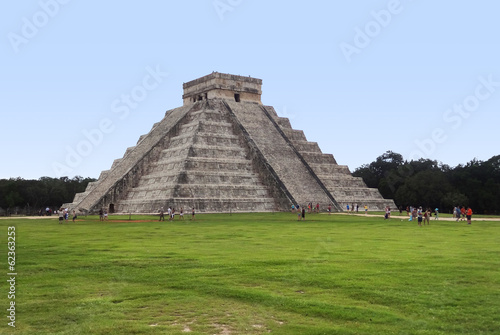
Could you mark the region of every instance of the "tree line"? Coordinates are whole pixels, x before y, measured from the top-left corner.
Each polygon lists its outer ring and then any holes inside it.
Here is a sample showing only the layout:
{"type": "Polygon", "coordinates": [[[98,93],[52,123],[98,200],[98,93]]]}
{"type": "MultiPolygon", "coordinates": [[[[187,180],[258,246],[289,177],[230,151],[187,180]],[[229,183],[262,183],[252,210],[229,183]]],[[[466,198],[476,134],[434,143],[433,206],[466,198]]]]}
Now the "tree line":
{"type": "Polygon", "coordinates": [[[398,207],[417,206],[433,209],[437,207],[441,212],[450,213],[455,206],[470,206],[475,213],[500,214],[500,155],[494,156],[486,161],[473,160],[463,165],[461,164],[453,168],[449,166],[430,159],[424,159],[408,161],[404,161],[402,155],[391,151],[387,151],[370,164],[362,165],[353,172],[353,176],[362,177],[368,187],[378,188],[384,198],[393,199],[398,207]]]}
{"type": "Polygon", "coordinates": [[[38,214],[41,209],[44,213],[47,207],[53,210],[58,209],[64,203],[72,202],[76,193],[84,192],[88,183],[96,180],[92,178],[84,178],[80,176],[76,176],[71,179],[67,177],[56,178],[42,177],[37,180],[28,180],[20,178],[0,179],[0,215],[21,214],[33,215],[38,214]]]}

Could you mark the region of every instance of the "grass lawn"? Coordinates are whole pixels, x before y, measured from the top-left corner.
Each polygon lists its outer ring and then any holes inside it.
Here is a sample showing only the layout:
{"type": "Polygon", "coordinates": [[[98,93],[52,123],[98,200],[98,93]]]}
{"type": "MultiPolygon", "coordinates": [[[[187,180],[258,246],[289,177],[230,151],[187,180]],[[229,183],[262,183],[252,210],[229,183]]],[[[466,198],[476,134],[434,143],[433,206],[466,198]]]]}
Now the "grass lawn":
{"type": "Polygon", "coordinates": [[[500,222],[473,222],[472,226],[462,222],[432,221],[430,226],[421,227],[396,217],[388,221],[378,218],[349,215],[308,215],[306,222],[297,222],[295,214],[286,213],[264,214],[225,214],[197,215],[197,221],[158,222],[154,217],[132,216],[133,223],[126,217],[111,216],[108,222],[99,222],[97,217],[80,218],[77,223],[58,224],[57,219],[0,219],[0,235],[4,256],[0,266],[4,292],[0,298],[3,322],[0,326],[1,334],[320,334],[500,334],[500,222]],[[16,329],[8,327],[7,245],[7,226],[16,226],[16,329]]]}

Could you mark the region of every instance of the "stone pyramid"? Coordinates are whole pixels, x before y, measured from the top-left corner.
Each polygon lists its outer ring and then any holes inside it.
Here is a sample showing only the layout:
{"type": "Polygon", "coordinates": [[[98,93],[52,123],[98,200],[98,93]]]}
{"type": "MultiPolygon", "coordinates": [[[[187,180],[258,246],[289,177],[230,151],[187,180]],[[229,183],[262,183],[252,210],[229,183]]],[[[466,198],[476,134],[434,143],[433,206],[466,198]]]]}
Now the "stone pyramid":
{"type": "Polygon", "coordinates": [[[289,210],[292,204],[301,206],[319,203],[324,211],[330,204],[333,210],[340,211],[348,204],[368,205],[370,210],[381,210],[388,206],[395,207],[393,200],[383,199],[378,190],[368,188],[361,179],[352,176],[347,166],[338,165],[332,154],[323,154],[316,142],[308,142],[302,131],[292,129],[289,120],[278,116],[274,109],[261,103],[261,90],[262,80],[214,72],[209,75],[184,84],[183,106],[166,112],[162,121],[154,125],[149,133],[140,137],[136,146],[128,148],[122,159],[115,160],[110,170],[103,171],[97,181],[89,184],[85,192],[76,195],[73,202],[64,206],[78,211],[94,213],[103,208],[112,213],[156,213],[160,207],[184,208],[188,212],[192,207],[198,212],[260,212],[289,210]]]}

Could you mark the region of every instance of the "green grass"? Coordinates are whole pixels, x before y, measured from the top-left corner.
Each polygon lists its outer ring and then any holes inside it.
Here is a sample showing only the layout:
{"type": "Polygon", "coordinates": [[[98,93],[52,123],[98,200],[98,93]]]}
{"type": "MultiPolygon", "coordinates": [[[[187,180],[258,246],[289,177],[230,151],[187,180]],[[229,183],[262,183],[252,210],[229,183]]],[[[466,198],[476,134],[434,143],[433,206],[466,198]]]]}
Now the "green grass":
{"type": "Polygon", "coordinates": [[[156,218],[132,216],[132,220],[145,220],[149,222],[129,222],[127,217],[111,217],[109,222],[100,223],[96,217],[81,218],[78,223],[58,224],[56,219],[20,219],[0,220],[0,235],[5,256],[0,267],[4,284],[7,277],[7,226],[16,226],[16,330],[7,327],[8,290],[5,285],[0,301],[4,315],[0,333],[27,334],[187,334],[290,334],[500,334],[500,222],[474,222],[469,226],[463,223],[431,221],[431,225],[423,227],[395,218],[385,222],[382,218],[368,218],[351,215],[308,215],[306,222],[297,222],[294,213],[198,215],[197,221],[158,222],[156,218]]]}

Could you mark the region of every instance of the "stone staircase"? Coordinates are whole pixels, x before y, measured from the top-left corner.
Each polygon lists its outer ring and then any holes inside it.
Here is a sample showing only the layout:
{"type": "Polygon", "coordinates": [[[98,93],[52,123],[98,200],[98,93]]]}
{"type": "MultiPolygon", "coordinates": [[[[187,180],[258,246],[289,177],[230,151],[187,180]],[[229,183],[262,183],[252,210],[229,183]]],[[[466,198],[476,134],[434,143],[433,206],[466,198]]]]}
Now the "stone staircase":
{"type": "MultiPolygon", "coordinates": [[[[178,124],[175,133],[157,154],[156,159],[148,161],[148,166],[137,179],[134,184],[123,193],[121,198],[115,198],[113,205],[115,212],[128,213],[155,213],[162,207],[171,207],[188,211],[193,207],[202,212],[274,211],[280,208],[269,192],[269,186],[264,185],[249,154],[249,149],[234,131],[233,124],[228,121],[227,109],[214,109],[206,102],[200,102],[197,110],[187,113],[183,121],[178,124]]],[[[100,178],[94,185],[90,185],[85,192],[76,196],[74,203],[85,200],[101,182],[100,178]]],[[[117,160],[112,168],[113,173],[127,159],[127,153],[123,159],[117,160]]],[[[138,143],[146,140],[149,135],[141,137],[138,143]]]]}

